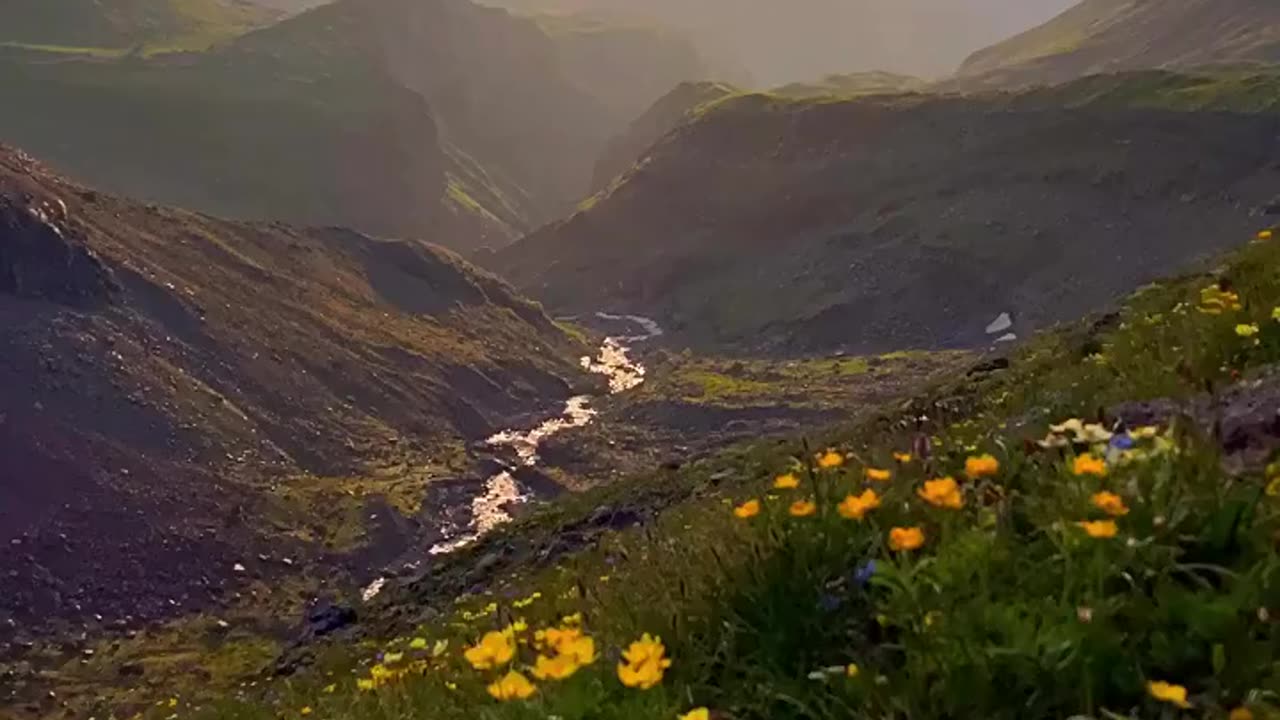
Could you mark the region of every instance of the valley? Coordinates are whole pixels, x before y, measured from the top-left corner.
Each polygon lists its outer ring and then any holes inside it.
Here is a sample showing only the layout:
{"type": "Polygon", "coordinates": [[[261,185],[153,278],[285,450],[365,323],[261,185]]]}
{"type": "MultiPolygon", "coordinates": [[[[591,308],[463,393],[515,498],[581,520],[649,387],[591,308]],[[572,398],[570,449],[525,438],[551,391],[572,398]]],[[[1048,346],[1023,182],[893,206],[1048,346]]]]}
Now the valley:
{"type": "Polygon", "coordinates": [[[605,0],[12,0],[0,10],[0,548],[0,720],[475,720],[841,720],[845,718],[1280,718],[1280,273],[1279,14],[1260,0],[988,0],[953,7],[915,0],[628,4],[605,0]]]}

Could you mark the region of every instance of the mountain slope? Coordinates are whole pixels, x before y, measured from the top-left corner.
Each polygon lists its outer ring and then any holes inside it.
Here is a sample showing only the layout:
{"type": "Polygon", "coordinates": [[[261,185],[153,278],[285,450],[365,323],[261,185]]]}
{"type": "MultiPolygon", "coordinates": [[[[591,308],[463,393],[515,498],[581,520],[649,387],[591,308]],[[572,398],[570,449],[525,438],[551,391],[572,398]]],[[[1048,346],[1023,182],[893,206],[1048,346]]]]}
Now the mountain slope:
{"type": "Polygon", "coordinates": [[[490,434],[500,422],[568,395],[580,347],[540,312],[497,279],[432,246],[374,239],[351,231],[230,222],[185,211],[136,204],[64,181],[22,154],[5,147],[0,150],[0,383],[7,389],[0,400],[0,540],[13,551],[0,558],[6,589],[0,598],[0,616],[16,617],[28,627],[64,620],[136,621],[223,604],[250,582],[287,571],[278,558],[313,562],[317,572],[340,564],[364,542],[364,493],[379,494],[397,477],[413,499],[436,473],[465,472],[465,444],[490,434]],[[353,512],[355,535],[346,538],[335,520],[353,512]],[[250,575],[232,573],[234,563],[253,565],[250,575]]]}
{"type": "Polygon", "coordinates": [[[268,21],[274,14],[242,0],[112,0],[108,2],[93,0],[7,0],[4,10],[4,21],[0,26],[0,45],[9,43],[72,48],[126,49],[147,45],[172,48],[202,47],[239,34],[268,21]]]}
{"type": "MultiPolygon", "coordinates": [[[[142,198],[236,217],[277,219],[310,224],[341,224],[384,235],[420,237],[463,250],[506,244],[530,228],[560,215],[588,193],[592,164],[608,136],[630,119],[568,78],[561,47],[533,21],[462,0],[388,1],[342,0],[304,13],[203,52],[154,58],[105,59],[0,47],[0,92],[7,102],[0,117],[0,137],[27,147],[63,171],[104,188],[142,198]]],[[[644,66],[651,53],[637,52],[617,61],[635,78],[668,77],[644,66]]],[[[633,94],[642,107],[652,99],[646,94],[633,94]]]]}
{"type": "Polygon", "coordinates": [[[990,85],[1052,84],[1088,74],[1150,68],[1182,68],[1214,64],[1271,63],[1280,60],[1280,6],[1266,0],[1084,0],[1049,22],[972,54],[959,68],[959,78],[990,85]]]}
{"type": "Polygon", "coordinates": [[[643,164],[568,220],[545,227],[494,257],[492,267],[555,308],[620,310],[652,315],[685,343],[791,352],[824,349],[874,351],[982,343],[988,323],[1005,311],[1015,316],[1015,332],[1072,317],[1107,302],[1115,294],[1221,247],[1211,238],[1239,236],[1274,193],[1277,117],[1170,111],[1098,102],[1065,109],[1051,97],[880,97],[845,101],[788,101],[764,95],[724,100],[650,149],[643,164]]]}

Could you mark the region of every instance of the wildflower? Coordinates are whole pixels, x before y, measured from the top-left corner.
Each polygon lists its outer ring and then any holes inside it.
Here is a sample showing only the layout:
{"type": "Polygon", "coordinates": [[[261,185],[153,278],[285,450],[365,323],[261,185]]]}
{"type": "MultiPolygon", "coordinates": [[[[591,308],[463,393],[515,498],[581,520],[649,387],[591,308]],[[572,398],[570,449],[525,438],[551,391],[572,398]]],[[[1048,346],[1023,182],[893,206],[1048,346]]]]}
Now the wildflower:
{"type": "Polygon", "coordinates": [[[814,502],[807,500],[797,500],[790,505],[789,512],[791,516],[798,517],[806,517],[812,515],[816,512],[817,507],[814,502]]]}
{"type": "Polygon", "coordinates": [[[550,657],[539,654],[536,659],[532,675],[541,680],[563,680],[573,675],[580,667],[573,656],[560,654],[550,657]]]}
{"type": "Polygon", "coordinates": [[[1107,491],[1102,491],[1093,495],[1091,499],[1093,505],[1109,515],[1117,517],[1123,516],[1128,514],[1129,510],[1121,496],[1107,491]]]}
{"type": "Polygon", "coordinates": [[[736,517],[742,519],[748,519],[759,514],[761,507],[760,501],[756,499],[752,499],[734,508],[733,512],[736,517]]]}
{"type": "Polygon", "coordinates": [[[520,599],[513,602],[513,607],[519,609],[529,606],[542,597],[541,592],[535,592],[526,598],[520,599]]]}
{"type": "Polygon", "coordinates": [[[1280,321],[1280,305],[1272,309],[1271,315],[1271,319],[1275,321],[1280,321]]]}
{"type": "Polygon", "coordinates": [[[995,475],[999,469],[999,463],[997,459],[989,454],[985,454],[978,456],[972,456],[966,459],[965,469],[968,476],[973,479],[995,475]]]}
{"type": "Polygon", "coordinates": [[[485,634],[479,643],[465,650],[464,657],[475,669],[482,670],[500,667],[511,661],[515,654],[515,646],[514,635],[509,631],[491,632],[485,634]]]}
{"type": "Polygon", "coordinates": [[[1239,336],[1245,338],[1249,338],[1257,335],[1260,331],[1259,326],[1255,323],[1249,323],[1247,324],[1237,324],[1235,327],[1235,333],[1239,336]]]}
{"type": "Polygon", "coordinates": [[[889,545],[891,550],[901,552],[912,551],[921,547],[924,543],[925,539],[923,531],[917,527],[906,528],[898,527],[893,527],[889,534],[889,545]]]}
{"type": "Polygon", "coordinates": [[[173,708],[177,707],[178,703],[178,698],[170,698],[168,702],[168,707],[173,708]]]}
{"type": "Polygon", "coordinates": [[[1077,608],[1077,619],[1082,623],[1088,624],[1092,622],[1094,613],[1093,609],[1087,606],[1081,606],[1077,608]]]}
{"type": "Polygon", "coordinates": [[[446,639],[439,640],[433,645],[431,653],[432,657],[439,657],[447,651],[450,642],[446,639]]]}
{"type": "Polygon", "coordinates": [[[872,490],[868,489],[858,496],[848,495],[837,507],[837,512],[843,517],[848,519],[861,520],[870,511],[881,506],[880,497],[872,490]]]}
{"type": "Polygon", "coordinates": [[[402,661],[404,657],[404,652],[389,652],[383,654],[382,660],[385,665],[393,665],[402,661]]]}
{"type": "Polygon", "coordinates": [[[1149,439],[1153,439],[1159,435],[1159,428],[1155,426],[1143,426],[1129,431],[1129,436],[1135,440],[1149,439]]]}
{"type": "Polygon", "coordinates": [[[895,461],[901,464],[906,464],[912,462],[913,456],[909,453],[894,452],[893,457],[895,461]]]}
{"type": "Polygon", "coordinates": [[[526,699],[536,692],[536,686],[520,673],[515,671],[510,671],[502,678],[487,687],[488,693],[496,699],[503,702],[518,699],[526,699]]]}
{"type": "Polygon", "coordinates": [[[869,468],[865,468],[864,475],[868,480],[878,482],[888,482],[891,478],[891,472],[885,469],[869,468]]]}
{"type": "Polygon", "coordinates": [[[935,610],[927,613],[924,617],[924,624],[926,628],[932,627],[932,626],[940,621],[942,617],[941,612],[935,610]]]}
{"type": "Polygon", "coordinates": [[[1189,708],[1190,704],[1187,701],[1187,692],[1186,688],[1182,686],[1161,681],[1150,681],[1147,686],[1149,694],[1155,699],[1175,705],[1181,708],[1189,708]]]}
{"type": "Polygon", "coordinates": [[[798,487],[800,482],[796,475],[792,473],[786,473],[775,478],[774,485],[774,489],[793,489],[798,487]]]}
{"type": "Polygon", "coordinates": [[[948,509],[959,509],[963,507],[963,499],[958,485],[952,477],[943,478],[926,481],[923,487],[917,490],[917,494],[926,502],[936,507],[948,509]]]}
{"type": "Polygon", "coordinates": [[[517,618],[507,629],[514,634],[525,633],[528,629],[527,621],[523,618],[517,618]]]}
{"type": "Polygon", "coordinates": [[[1091,475],[1097,477],[1105,477],[1107,473],[1106,461],[1087,452],[1076,457],[1073,462],[1072,471],[1074,475],[1079,476],[1091,475]]]}
{"type": "Polygon", "coordinates": [[[1102,520],[1100,521],[1082,521],[1075,523],[1081,528],[1092,538],[1101,539],[1114,538],[1118,532],[1118,528],[1115,522],[1111,520],[1102,520]]]}
{"type": "Polygon", "coordinates": [[[377,686],[374,680],[370,678],[357,678],[357,688],[362,691],[373,691],[377,686]]]}
{"type": "Polygon", "coordinates": [[[704,707],[701,707],[690,710],[688,713],[678,716],[678,720],[710,720],[710,713],[708,709],[704,707]]]}
{"type": "Polygon", "coordinates": [[[857,677],[860,672],[859,666],[855,663],[849,663],[845,668],[845,673],[847,677],[852,678],[857,677]]]}
{"type": "Polygon", "coordinates": [[[875,560],[868,560],[856,569],[853,578],[854,582],[859,586],[865,586],[875,574],[877,568],[875,560]]]}
{"type": "Polygon", "coordinates": [[[323,692],[327,694],[331,694],[336,691],[337,685],[335,684],[329,684],[323,688],[323,692]]]}
{"type": "Polygon", "coordinates": [[[1265,229],[1260,231],[1256,235],[1256,239],[1260,241],[1264,241],[1272,239],[1273,235],[1273,231],[1270,229],[1265,229]]]}
{"type": "Polygon", "coordinates": [[[561,621],[563,625],[572,626],[582,625],[583,617],[581,612],[576,612],[574,613],[563,617],[561,621]]]}
{"type": "Polygon", "coordinates": [[[1270,497],[1275,498],[1280,497],[1280,475],[1271,479],[1265,487],[1265,494],[1270,497]]]}
{"type": "Polygon", "coordinates": [[[1229,713],[1228,720],[1254,720],[1254,715],[1246,706],[1241,706],[1234,709],[1229,713]]]}
{"type": "Polygon", "coordinates": [[[844,457],[839,453],[830,449],[818,456],[818,464],[820,468],[827,469],[834,468],[843,465],[844,461],[844,457]]]}
{"type": "Polygon", "coordinates": [[[1217,285],[1211,285],[1201,290],[1201,295],[1199,311],[1204,314],[1213,315],[1220,315],[1224,312],[1230,310],[1234,311],[1242,308],[1239,295],[1232,291],[1223,289],[1217,285]]]}
{"type": "Polygon", "coordinates": [[[305,716],[312,714],[313,710],[311,706],[305,706],[299,710],[299,714],[305,716]]]}
{"type": "Polygon", "coordinates": [[[428,641],[424,638],[420,637],[414,637],[409,644],[409,648],[413,650],[423,650],[427,648],[428,641]]]}
{"type": "Polygon", "coordinates": [[[661,682],[664,672],[671,664],[671,660],[664,657],[665,649],[660,637],[655,637],[645,633],[640,640],[632,642],[623,655],[624,662],[618,663],[617,672],[619,679],[625,686],[641,689],[650,689],[661,682]]]}

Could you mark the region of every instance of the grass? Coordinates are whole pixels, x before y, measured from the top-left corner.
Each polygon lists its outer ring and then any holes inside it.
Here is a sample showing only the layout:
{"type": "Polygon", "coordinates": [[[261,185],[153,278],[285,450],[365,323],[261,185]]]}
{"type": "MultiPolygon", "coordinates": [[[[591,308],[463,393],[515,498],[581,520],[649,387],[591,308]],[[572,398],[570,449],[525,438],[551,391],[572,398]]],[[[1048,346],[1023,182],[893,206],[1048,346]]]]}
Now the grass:
{"type": "MultiPolygon", "coordinates": [[[[1189,421],[1174,419],[1121,444],[1101,437],[1046,450],[1028,441],[1044,437],[1053,421],[1095,415],[1112,402],[1209,394],[1280,361],[1280,323],[1271,317],[1280,300],[1280,245],[1259,242],[1239,251],[1219,272],[1144,288],[1107,324],[1082,323],[1043,335],[1016,352],[1008,371],[958,380],[884,416],[813,443],[764,444],[719,460],[735,471],[729,480],[700,463],[669,482],[686,493],[641,528],[616,532],[553,563],[515,565],[462,593],[448,582],[416,596],[418,624],[369,620],[388,634],[322,647],[314,669],[249,699],[227,700],[202,710],[199,717],[450,718],[673,718],[702,706],[726,718],[1133,717],[1274,717],[1280,710],[1280,634],[1272,617],[1280,600],[1280,562],[1273,539],[1280,533],[1280,488],[1261,467],[1228,475],[1220,442],[1189,421]],[[596,656],[563,681],[539,680],[528,699],[496,702],[486,688],[512,667],[532,679],[540,628],[575,625],[577,614],[596,656]],[[617,668],[622,650],[648,632],[660,636],[671,667],[648,666],[652,688],[624,687],[617,668]],[[514,650],[499,668],[475,669],[462,652],[488,631],[490,644],[514,650]],[[908,459],[899,456],[920,440],[894,420],[923,413],[933,416],[931,452],[908,459]],[[1219,314],[1201,313],[1207,287],[1232,287],[1241,306],[1219,314]],[[921,499],[925,479],[955,477],[959,493],[921,499]],[[880,504],[854,520],[847,496],[875,492],[880,504]],[[921,531],[919,547],[894,548],[895,528],[921,531]],[[797,475],[797,489],[774,489],[779,474],[797,475]],[[868,468],[888,470],[887,481],[867,477],[868,468]],[[1079,525],[1095,521],[1095,537],[1079,525]]],[[[569,511],[562,507],[513,527],[511,538],[529,536],[569,511]]],[[[608,489],[641,497],[656,485],[608,489]]],[[[585,510],[606,500],[597,496],[577,500],[585,510]]]]}

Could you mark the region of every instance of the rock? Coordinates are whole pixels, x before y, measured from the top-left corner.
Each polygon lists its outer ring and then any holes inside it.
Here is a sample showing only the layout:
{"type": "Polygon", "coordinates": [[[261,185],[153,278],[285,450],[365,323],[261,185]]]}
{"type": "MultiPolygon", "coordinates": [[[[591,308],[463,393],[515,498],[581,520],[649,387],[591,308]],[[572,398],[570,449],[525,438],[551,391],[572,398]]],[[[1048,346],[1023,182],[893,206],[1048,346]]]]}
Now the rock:
{"type": "Polygon", "coordinates": [[[1012,327],[1013,323],[1011,315],[1007,312],[1003,312],[990,323],[986,326],[985,331],[987,335],[1002,333],[1012,327]]]}
{"type": "Polygon", "coordinates": [[[357,612],[354,608],[330,603],[324,603],[311,610],[308,615],[303,633],[304,637],[311,638],[324,636],[355,623],[358,617],[357,612]]]}

